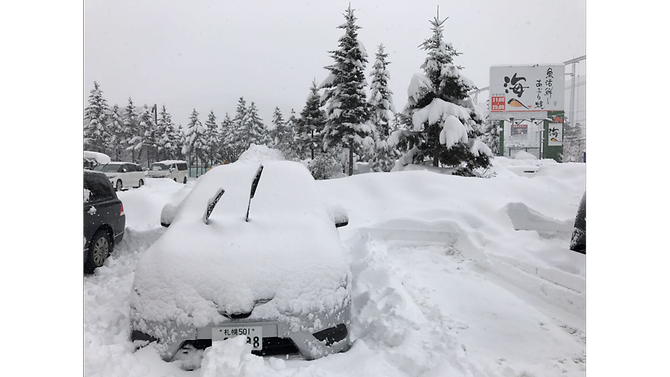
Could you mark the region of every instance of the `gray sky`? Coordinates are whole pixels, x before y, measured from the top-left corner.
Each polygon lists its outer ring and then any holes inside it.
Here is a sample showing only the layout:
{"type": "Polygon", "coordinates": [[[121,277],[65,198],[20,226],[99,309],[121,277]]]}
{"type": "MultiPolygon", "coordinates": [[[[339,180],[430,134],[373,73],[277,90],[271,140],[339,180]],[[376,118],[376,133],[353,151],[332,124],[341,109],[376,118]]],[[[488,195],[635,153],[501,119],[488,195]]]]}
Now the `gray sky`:
{"type": "MultiPolygon", "coordinates": [[[[227,111],[233,117],[238,98],[242,95],[248,103],[255,102],[265,123],[269,125],[273,110],[278,105],[286,119],[292,107],[298,115],[304,106],[312,79],[320,83],[328,74],[323,67],[333,62],[328,51],[336,49],[343,30],[336,27],[344,22],[343,13],[350,1],[256,0],[252,1],[86,0],[84,4],[84,79],[86,100],[95,80],[99,83],[108,102],[124,108],[130,95],[136,105],[165,104],[175,123],[185,126],[194,107],[204,123],[210,110],[215,112],[219,124],[227,111]]],[[[368,51],[367,73],[371,70],[378,44],[383,43],[389,56],[390,83],[396,109],[401,110],[407,101],[406,91],[413,73],[419,72],[427,53],[417,47],[431,35],[429,20],[433,18],[439,4],[441,18],[449,17],[444,26],[444,35],[462,55],[455,62],[465,68],[461,71],[479,87],[488,87],[490,65],[559,63],[586,54],[585,0],[454,0],[446,1],[424,0],[406,1],[351,1],[360,29],[359,38],[368,51]]],[[[580,63],[577,73],[585,75],[585,63],[580,63]]]]}

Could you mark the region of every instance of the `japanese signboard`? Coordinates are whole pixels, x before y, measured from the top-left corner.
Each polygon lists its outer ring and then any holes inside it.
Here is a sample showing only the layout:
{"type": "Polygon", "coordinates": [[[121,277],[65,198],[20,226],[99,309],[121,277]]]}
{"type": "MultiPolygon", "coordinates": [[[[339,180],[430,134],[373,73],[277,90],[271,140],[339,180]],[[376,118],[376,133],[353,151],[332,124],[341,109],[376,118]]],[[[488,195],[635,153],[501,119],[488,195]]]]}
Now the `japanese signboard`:
{"type": "Polygon", "coordinates": [[[547,118],[547,111],[564,111],[564,103],[565,67],[562,63],[557,65],[507,66],[495,66],[490,68],[490,83],[489,87],[491,110],[490,108],[490,119],[510,119],[547,118]]]}
{"type": "Polygon", "coordinates": [[[528,133],[528,124],[524,122],[515,122],[512,125],[511,131],[511,135],[527,135],[528,133]]]}
{"type": "Polygon", "coordinates": [[[562,146],[563,137],[562,133],[563,129],[563,123],[548,123],[548,146],[562,146]]]}

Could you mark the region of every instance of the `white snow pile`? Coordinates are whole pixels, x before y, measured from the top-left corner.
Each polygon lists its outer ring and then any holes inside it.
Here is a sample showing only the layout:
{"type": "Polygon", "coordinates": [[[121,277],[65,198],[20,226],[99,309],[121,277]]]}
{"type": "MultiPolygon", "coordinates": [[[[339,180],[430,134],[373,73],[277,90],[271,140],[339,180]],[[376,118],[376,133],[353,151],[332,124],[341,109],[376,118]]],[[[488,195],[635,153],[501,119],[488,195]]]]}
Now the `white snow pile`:
{"type": "Polygon", "coordinates": [[[251,144],[249,148],[244,152],[239,157],[238,161],[247,162],[258,162],[278,160],[286,160],[281,151],[274,149],[268,147],[264,145],[251,144]]]}
{"type": "Polygon", "coordinates": [[[537,157],[525,151],[519,151],[514,155],[514,159],[519,160],[537,160],[537,157]]]}
{"type": "MultiPolygon", "coordinates": [[[[134,352],[129,340],[129,304],[131,285],[139,258],[167,231],[158,224],[159,207],[194,186],[147,185],[121,194],[129,224],[123,240],[105,264],[93,275],[84,277],[84,364],[86,376],[323,376],[529,376],[586,376],[585,308],[585,256],[568,250],[569,231],[585,188],[585,164],[495,158],[494,163],[500,173],[491,179],[466,178],[421,171],[364,174],[333,180],[316,181],[317,188],[326,201],[346,208],[349,225],[339,229],[351,268],[352,321],[349,331],[354,344],[349,351],[314,360],[255,357],[240,338],[216,343],[204,353],[200,370],[189,372],[180,370],[180,362],[164,363],[151,346],[134,352]],[[523,162],[541,168],[533,175],[519,176],[506,169],[523,162]]],[[[225,203],[226,192],[212,214],[212,223],[224,221],[216,212],[236,209],[225,203]]],[[[186,235],[179,245],[193,249],[207,240],[186,235]]],[[[264,173],[251,209],[252,219],[262,196],[264,173]]],[[[284,190],[285,181],[278,179],[272,183],[273,189],[284,190]]],[[[166,278],[180,274],[175,270],[163,270],[166,278]]],[[[197,289],[215,291],[221,287],[205,285],[197,289]]],[[[308,240],[316,237],[306,232],[299,236],[308,240]]]]}

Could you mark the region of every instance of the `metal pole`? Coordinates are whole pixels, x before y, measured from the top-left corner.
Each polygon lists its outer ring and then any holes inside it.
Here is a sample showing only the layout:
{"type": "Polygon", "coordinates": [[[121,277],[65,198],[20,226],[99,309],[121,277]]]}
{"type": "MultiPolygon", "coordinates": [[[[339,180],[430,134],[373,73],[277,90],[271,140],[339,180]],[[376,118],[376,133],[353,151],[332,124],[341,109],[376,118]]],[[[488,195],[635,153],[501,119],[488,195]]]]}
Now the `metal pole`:
{"type": "Polygon", "coordinates": [[[575,83],[576,75],[576,62],[572,62],[572,70],[571,77],[572,75],[571,84],[570,107],[570,122],[573,127],[575,126],[575,87],[576,81],[575,83]]]}

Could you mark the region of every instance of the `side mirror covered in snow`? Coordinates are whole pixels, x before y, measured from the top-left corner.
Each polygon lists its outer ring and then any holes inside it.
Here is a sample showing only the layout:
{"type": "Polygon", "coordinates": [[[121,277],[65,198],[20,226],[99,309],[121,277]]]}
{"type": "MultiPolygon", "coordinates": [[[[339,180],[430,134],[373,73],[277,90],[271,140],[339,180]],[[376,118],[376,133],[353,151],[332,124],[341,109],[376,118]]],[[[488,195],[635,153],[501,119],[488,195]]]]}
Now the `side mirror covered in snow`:
{"type": "Polygon", "coordinates": [[[161,226],[165,227],[169,227],[174,219],[174,216],[175,218],[177,212],[178,206],[170,203],[169,203],[163,207],[160,220],[161,226]]]}
{"type": "Polygon", "coordinates": [[[348,225],[348,215],[345,208],[340,205],[332,205],[328,207],[328,213],[330,217],[334,223],[337,228],[342,227],[348,225]]]}

